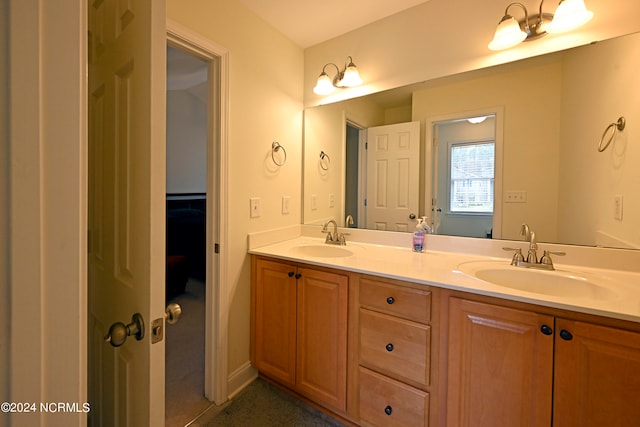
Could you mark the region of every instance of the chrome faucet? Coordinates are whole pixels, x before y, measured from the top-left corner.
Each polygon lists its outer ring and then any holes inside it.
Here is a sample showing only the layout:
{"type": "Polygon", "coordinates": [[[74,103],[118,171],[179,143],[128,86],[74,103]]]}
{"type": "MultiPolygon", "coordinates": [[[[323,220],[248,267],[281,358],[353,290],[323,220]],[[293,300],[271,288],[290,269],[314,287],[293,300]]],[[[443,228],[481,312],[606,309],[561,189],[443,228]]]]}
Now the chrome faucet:
{"type": "Polygon", "coordinates": [[[565,252],[545,250],[542,257],[538,261],[537,252],[538,247],[535,232],[531,230],[528,224],[524,223],[521,227],[520,234],[524,236],[529,243],[529,247],[526,259],[523,255],[521,248],[514,248],[504,247],[503,250],[513,251],[515,252],[511,262],[511,265],[528,268],[533,268],[549,270],[554,270],[553,261],[552,263],[551,254],[565,256],[565,252]]]}
{"type": "Polygon", "coordinates": [[[522,224],[520,234],[524,236],[529,243],[529,248],[527,256],[525,261],[531,263],[538,263],[537,252],[537,247],[538,249],[535,232],[531,230],[528,224],[522,224]]]}
{"type": "Polygon", "coordinates": [[[331,244],[342,245],[346,245],[345,233],[338,233],[337,228],[337,224],[335,220],[332,219],[327,221],[324,225],[322,229],[322,233],[326,233],[327,235],[324,243],[331,244]],[[331,223],[333,226],[333,232],[329,231],[328,228],[331,223]]]}
{"type": "Polygon", "coordinates": [[[352,215],[350,214],[348,214],[345,219],[345,228],[348,228],[349,226],[354,224],[354,220],[352,215]]]}

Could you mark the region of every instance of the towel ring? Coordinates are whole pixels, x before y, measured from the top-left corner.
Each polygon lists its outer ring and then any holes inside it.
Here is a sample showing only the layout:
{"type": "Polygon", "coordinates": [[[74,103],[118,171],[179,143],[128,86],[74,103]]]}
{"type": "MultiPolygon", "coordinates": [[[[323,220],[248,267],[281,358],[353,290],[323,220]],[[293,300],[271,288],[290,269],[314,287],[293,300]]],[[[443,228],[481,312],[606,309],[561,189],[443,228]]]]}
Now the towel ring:
{"type": "Polygon", "coordinates": [[[626,120],[624,117],[620,117],[616,122],[609,124],[603,133],[600,142],[598,146],[598,152],[604,152],[608,147],[615,137],[618,131],[623,131],[626,125],[626,120]],[[607,133],[608,133],[611,128],[613,131],[607,142],[603,147],[603,142],[607,133]]]}
{"type": "Polygon", "coordinates": [[[323,170],[327,171],[329,170],[330,162],[330,157],[323,151],[321,151],[320,154],[320,166],[323,170]],[[326,163],[322,161],[326,160],[326,163]]]}
{"type": "Polygon", "coordinates": [[[278,166],[282,166],[286,163],[287,155],[286,151],[277,141],[273,141],[272,143],[272,147],[271,156],[274,163],[278,166]],[[282,150],[284,154],[284,159],[279,163],[276,159],[274,155],[277,151],[282,150]]]}

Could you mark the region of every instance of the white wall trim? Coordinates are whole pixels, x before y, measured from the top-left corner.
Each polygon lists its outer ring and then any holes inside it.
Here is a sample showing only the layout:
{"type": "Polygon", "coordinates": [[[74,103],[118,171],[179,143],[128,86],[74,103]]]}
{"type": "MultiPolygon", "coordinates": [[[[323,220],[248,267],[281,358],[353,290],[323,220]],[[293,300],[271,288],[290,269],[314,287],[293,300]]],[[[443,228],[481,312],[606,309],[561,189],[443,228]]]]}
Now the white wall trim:
{"type": "Polygon", "coordinates": [[[252,363],[248,361],[243,364],[237,369],[233,372],[229,374],[228,380],[230,393],[229,394],[228,399],[232,399],[248,386],[252,382],[258,377],[258,371],[250,364],[252,363]]]}
{"type": "MultiPolygon", "coordinates": [[[[229,307],[228,294],[228,174],[229,84],[229,54],[228,50],[194,31],[174,21],[167,19],[167,39],[172,44],[194,53],[198,53],[205,58],[217,61],[218,65],[217,74],[210,70],[209,79],[218,83],[216,91],[220,103],[208,102],[215,107],[211,110],[216,129],[208,128],[208,169],[216,171],[218,176],[207,176],[208,193],[218,200],[217,230],[213,230],[207,238],[208,248],[212,248],[214,242],[219,243],[220,253],[212,255],[213,260],[207,264],[218,268],[207,268],[207,293],[211,298],[206,309],[206,320],[209,325],[213,325],[205,336],[205,360],[210,362],[205,364],[205,396],[217,404],[227,401],[228,382],[227,378],[228,364],[228,313],[229,307]]],[[[210,225],[210,205],[208,201],[207,210],[207,220],[210,225]]],[[[210,92],[209,100],[213,99],[213,93],[210,92]]]]}

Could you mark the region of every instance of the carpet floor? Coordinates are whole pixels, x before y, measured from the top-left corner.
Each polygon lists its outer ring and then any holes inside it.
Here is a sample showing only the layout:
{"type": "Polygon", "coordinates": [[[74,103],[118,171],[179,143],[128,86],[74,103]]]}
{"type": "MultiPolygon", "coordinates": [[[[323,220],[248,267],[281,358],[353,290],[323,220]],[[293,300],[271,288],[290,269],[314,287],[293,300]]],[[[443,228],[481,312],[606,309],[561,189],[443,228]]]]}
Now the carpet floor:
{"type": "Polygon", "coordinates": [[[211,427],[345,427],[343,424],[318,410],[291,396],[263,380],[258,378],[249,385],[235,398],[223,405],[212,407],[188,426],[211,427]]]}
{"type": "Polygon", "coordinates": [[[165,332],[166,345],[165,349],[166,365],[165,375],[166,415],[165,422],[167,427],[182,427],[192,420],[212,404],[204,396],[204,349],[205,327],[205,286],[204,282],[191,278],[187,283],[185,292],[169,301],[180,304],[182,311],[182,315],[179,321],[173,325],[167,325],[165,332]]]}

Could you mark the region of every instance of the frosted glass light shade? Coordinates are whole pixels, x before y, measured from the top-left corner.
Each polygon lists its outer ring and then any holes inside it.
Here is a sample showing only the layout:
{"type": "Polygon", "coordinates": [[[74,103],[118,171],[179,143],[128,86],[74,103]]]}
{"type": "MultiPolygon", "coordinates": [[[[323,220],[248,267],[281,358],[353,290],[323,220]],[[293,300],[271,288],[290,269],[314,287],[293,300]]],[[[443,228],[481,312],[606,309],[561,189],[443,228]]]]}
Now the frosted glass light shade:
{"type": "Polygon", "coordinates": [[[583,0],[563,0],[558,6],[554,14],[552,22],[545,26],[545,30],[550,34],[560,33],[572,30],[585,24],[594,17],[592,11],[587,10],[583,0]]]}
{"type": "Polygon", "coordinates": [[[488,46],[490,50],[503,50],[514,46],[520,43],[526,39],[527,33],[522,30],[518,22],[512,16],[506,15],[505,16],[498,25],[493,39],[488,46]]]}
{"type": "Polygon", "coordinates": [[[330,78],[327,74],[323,72],[318,78],[317,83],[313,90],[313,92],[319,95],[328,95],[334,91],[334,87],[332,82],[330,78]]]}
{"type": "Polygon", "coordinates": [[[338,86],[347,87],[352,87],[360,85],[363,82],[356,67],[352,62],[345,69],[343,77],[340,82],[338,86]]]}

